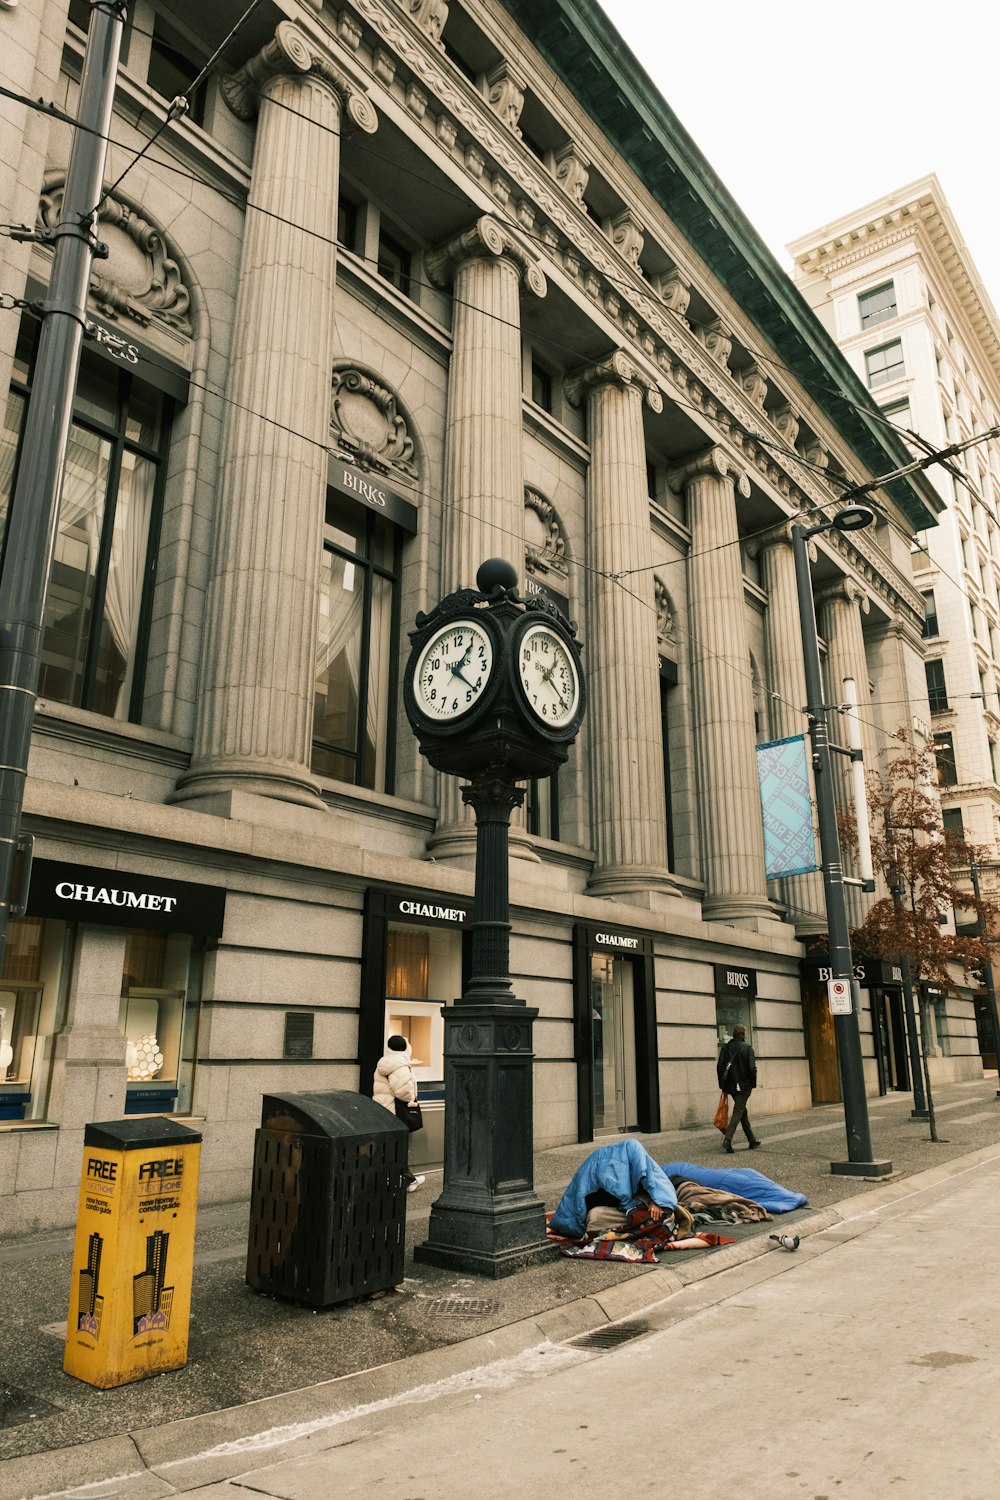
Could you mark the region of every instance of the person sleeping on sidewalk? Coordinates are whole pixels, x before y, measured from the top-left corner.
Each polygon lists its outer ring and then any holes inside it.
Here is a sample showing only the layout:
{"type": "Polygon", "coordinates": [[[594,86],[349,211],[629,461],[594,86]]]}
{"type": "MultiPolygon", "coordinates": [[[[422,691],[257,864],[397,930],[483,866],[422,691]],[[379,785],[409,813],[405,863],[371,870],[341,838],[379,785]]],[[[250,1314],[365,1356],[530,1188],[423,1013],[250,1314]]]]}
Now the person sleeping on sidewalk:
{"type": "Polygon", "coordinates": [[[649,1219],[687,1234],[692,1224],[691,1214],[678,1204],[676,1192],[668,1177],[638,1141],[627,1138],[600,1147],[591,1153],[573,1175],[549,1222],[549,1228],[555,1234],[570,1239],[581,1239],[584,1235],[624,1228],[629,1214],[638,1207],[647,1207],[649,1219]]]}

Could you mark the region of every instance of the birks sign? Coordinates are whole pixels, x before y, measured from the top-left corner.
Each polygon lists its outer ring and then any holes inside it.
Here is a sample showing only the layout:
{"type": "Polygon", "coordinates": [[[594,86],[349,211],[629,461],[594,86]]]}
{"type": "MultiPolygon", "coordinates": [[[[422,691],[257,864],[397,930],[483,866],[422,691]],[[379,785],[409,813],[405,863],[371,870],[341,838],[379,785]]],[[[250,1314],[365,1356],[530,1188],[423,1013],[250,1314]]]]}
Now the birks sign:
{"type": "MultiPolygon", "coordinates": [[[[887,960],[867,959],[854,962],[852,970],[853,977],[862,988],[870,988],[878,986],[900,986],[904,982],[901,965],[887,960]]],[[[810,957],[803,961],[802,968],[806,978],[814,976],[819,983],[826,984],[834,977],[834,972],[828,958],[820,960],[810,957]]]]}
{"type": "Polygon", "coordinates": [[[375,473],[365,473],[350,466],[341,459],[331,456],[328,461],[328,484],[334,489],[358,501],[368,508],[381,512],[390,520],[412,534],[417,532],[417,511],[415,506],[386,486],[382,475],[375,473]]]}
{"type": "Polygon", "coordinates": [[[736,995],[745,998],[755,998],[757,993],[757,978],[755,970],[728,964],[717,964],[713,966],[714,971],[715,991],[716,995],[736,995]]]}
{"type": "Polygon", "coordinates": [[[88,867],[40,859],[33,862],[27,911],[31,915],[60,918],[64,920],[151,930],[182,932],[203,937],[221,936],[225,910],[225,891],[219,888],[97,867],[88,867]]]}

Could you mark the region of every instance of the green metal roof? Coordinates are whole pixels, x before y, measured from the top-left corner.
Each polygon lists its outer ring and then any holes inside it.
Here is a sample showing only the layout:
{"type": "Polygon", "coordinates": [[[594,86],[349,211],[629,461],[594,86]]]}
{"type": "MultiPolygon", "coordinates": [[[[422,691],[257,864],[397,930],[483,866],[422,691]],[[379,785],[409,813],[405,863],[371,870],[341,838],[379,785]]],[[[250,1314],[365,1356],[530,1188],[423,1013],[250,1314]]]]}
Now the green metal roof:
{"type": "MultiPolygon", "coordinates": [[[[875,477],[910,462],[913,457],[902,438],[885,426],[869,393],[785,271],[779,265],[595,0],[500,0],[503,5],[661,206],[668,217],[763,335],[781,363],[787,367],[852,448],[860,463],[875,477]],[[872,409],[872,417],[856,410],[852,403],[872,409]]],[[[944,502],[923,472],[885,486],[915,529],[931,527],[944,502]]]]}

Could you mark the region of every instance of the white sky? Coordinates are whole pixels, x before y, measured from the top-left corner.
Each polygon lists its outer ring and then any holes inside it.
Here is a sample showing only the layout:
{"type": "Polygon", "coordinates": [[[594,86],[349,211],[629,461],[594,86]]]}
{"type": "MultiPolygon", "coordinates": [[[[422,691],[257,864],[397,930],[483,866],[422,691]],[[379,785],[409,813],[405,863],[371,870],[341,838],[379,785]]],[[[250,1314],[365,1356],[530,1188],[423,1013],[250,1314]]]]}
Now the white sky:
{"type": "Polygon", "coordinates": [[[777,0],[719,0],[702,5],[665,0],[601,0],[603,7],[724,184],[786,271],[791,268],[784,244],[930,172],[935,172],[995,308],[1000,309],[1000,10],[992,0],[835,0],[824,5],[777,0]]]}

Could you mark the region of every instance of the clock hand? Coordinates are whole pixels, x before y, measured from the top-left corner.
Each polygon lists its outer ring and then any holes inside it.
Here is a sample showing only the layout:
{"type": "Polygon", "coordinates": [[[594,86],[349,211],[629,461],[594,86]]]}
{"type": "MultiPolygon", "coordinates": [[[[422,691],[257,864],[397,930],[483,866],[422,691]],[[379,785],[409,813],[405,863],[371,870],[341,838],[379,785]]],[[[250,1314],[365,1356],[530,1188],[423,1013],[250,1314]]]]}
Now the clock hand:
{"type": "Polygon", "coordinates": [[[469,687],[474,689],[475,685],[465,676],[461,669],[463,663],[459,663],[451,666],[451,672],[469,687]]]}
{"type": "Polygon", "coordinates": [[[547,682],[555,693],[564,709],[568,707],[567,701],[563,696],[560,690],[552,680],[553,675],[556,668],[556,663],[551,664],[547,669],[542,667],[540,662],[535,663],[541,673],[543,681],[547,682]]]}

